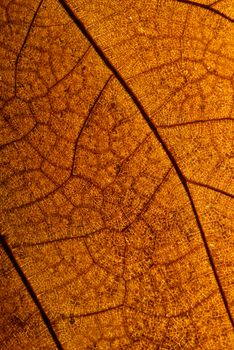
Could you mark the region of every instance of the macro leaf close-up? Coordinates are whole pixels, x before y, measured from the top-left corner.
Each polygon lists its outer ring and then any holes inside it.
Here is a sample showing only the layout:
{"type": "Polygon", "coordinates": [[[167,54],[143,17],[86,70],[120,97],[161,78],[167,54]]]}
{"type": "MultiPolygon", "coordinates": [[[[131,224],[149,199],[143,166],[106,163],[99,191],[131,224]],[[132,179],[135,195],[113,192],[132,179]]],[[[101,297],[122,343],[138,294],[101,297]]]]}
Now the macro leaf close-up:
{"type": "Polygon", "coordinates": [[[233,0],[133,0],[0,0],[0,124],[1,204],[0,323],[0,350],[234,350],[234,344],[234,126],[234,4],[233,0]]]}

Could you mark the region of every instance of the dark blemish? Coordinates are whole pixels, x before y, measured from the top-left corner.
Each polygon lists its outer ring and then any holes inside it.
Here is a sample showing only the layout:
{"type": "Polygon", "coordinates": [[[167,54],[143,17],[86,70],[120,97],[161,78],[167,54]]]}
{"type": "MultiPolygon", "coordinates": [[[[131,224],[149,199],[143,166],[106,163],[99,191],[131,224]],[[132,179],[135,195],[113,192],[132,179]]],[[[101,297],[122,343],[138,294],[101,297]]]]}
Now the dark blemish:
{"type": "Polygon", "coordinates": [[[116,167],[116,175],[117,175],[121,172],[122,166],[119,164],[117,164],[116,167]]]}
{"type": "Polygon", "coordinates": [[[113,110],[117,109],[116,108],[116,103],[112,102],[110,105],[110,109],[113,110]]]}
{"type": "Polygon", "coordinates": [[[14,325],[22,329],[25,327],[25,322],[21,320],[21,318],[16,315],[14,315],[11,317],[11,321],[12,325],[14,325]]]}
{"type": "Polygon", "coordinates": [[[11,120],[11,116],[9,115],[4,115],[3,118],[6,122],[9,122],[11,120]]]}
{"type": "Polygon", "coordinates": [[[70,324],[74,324],[75,322],[74,314],[71,313],[69,317],[69,320],[70,324]]]}

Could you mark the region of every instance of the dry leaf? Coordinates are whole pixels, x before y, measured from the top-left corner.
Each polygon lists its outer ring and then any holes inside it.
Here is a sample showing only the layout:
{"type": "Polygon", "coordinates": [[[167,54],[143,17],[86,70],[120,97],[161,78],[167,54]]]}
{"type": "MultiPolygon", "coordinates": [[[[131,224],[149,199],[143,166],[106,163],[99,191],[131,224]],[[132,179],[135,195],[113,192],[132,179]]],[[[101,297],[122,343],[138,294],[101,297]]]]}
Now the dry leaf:
{"type": "Polygon", "coordinates": [[[233,164],[233,139],[234,3],[230,0],[196,2],[185,0],[123,0],[70,1],[60,0],[1,0],[0,62],[1,108],[1,288],[0,337],[1,349],[131,350],[170,350],[185,349],[230,350],[234,348],[234,313],[233,164]]]}

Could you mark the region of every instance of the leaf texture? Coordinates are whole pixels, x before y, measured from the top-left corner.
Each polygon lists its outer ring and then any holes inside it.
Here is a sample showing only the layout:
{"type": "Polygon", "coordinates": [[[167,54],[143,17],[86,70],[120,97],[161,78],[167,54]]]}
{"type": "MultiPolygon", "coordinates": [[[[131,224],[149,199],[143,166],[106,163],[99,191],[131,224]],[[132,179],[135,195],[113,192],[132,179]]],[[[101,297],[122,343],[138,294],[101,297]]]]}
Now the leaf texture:
{"type": "Polygon", "coordinates": [[[82,1],[56,0],[3,0],[0,5],[1,165],[1,323],[0,340],[2,349],[132,350],[149,349],[171,350],[184,349],[230,350],[234,348],[234,277],[233,200],[234,194],[233,171],[233,138],[234,5],[232,1],[206,1],[168,0],[82,1]]]}

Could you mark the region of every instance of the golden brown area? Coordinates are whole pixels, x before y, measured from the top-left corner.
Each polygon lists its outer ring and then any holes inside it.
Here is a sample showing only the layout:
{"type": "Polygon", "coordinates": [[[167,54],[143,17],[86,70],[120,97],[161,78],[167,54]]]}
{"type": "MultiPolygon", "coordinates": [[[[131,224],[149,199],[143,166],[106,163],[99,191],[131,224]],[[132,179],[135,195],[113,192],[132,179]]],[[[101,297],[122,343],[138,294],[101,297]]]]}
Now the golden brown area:
{"type": "Polygon", "coordinates": [[[51,350],[55,349],[78,350],[232,350],[234,346],[234,290],[233,139],[234,3],[228,0],[210,1],[87,0],[12,0],[2,0],[0,6],[0,40],[1,236],[2,248],[0,300],[0,347],[4,350],[51,350]]]}

